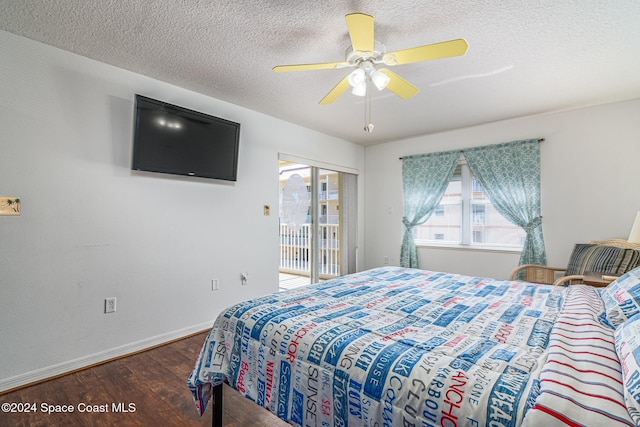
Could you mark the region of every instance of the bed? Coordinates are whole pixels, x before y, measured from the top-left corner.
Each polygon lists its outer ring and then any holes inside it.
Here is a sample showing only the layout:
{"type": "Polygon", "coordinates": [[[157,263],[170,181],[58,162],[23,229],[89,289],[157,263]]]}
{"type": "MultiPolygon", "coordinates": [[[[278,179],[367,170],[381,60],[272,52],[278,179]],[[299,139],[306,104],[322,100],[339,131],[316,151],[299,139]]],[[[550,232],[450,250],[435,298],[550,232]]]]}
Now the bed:
{"type": "Polygon", "coordinates": [[[201,415],[212,396],[220,400],[221,383],[226,383],[251,400],[295,426],[579,426],[632,426],[640,424],[640,376],[638,366],[640,355],[640,316],[634,316],[640,308],[640,268],[626,274],[604,289],[581,285],[562,287],[385,266],[294,290],[273,294],[234,305],[220,314],[207,338],[188,382],[201,415]]]}

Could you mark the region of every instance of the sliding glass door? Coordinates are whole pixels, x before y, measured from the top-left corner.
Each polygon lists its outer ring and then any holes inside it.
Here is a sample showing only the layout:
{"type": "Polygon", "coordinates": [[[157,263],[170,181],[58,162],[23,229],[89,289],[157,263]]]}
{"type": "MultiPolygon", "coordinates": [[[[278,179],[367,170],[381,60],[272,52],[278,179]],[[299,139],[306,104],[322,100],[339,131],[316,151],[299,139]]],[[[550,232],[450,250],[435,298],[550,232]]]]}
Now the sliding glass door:
{"type": "Polygon", "coordinates": [[[346,274],[355,271],[355,225],[356,175],[285,160],[280,160],[280,266],[281,288],[291,288],[346,274]]]}

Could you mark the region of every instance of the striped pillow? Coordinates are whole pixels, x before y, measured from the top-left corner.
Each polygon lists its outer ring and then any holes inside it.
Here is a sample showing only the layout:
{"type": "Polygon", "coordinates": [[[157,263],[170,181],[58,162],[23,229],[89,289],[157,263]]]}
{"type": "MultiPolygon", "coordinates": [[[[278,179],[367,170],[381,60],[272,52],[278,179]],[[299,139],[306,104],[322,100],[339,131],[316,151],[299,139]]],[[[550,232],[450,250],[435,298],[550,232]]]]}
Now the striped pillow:
{"type": "Polygon", "coordinates": [[[624,386],[624,396],[626,405],[630,415],[636,424],[640,426],[640,315],[635,317],[618,328],[615,333],[615,343],[617,352],[622,364],[622,371],[624,386]]]}
{"type": "Polygon", "coordinates": [[[640,313],[640,268],[637,268],[623,275],[603,289],[602,288],[601,296],[606,308],[607,318],[613,327],[617,327],[632,317],[640,313]]]}
{"type": "Polygon", "coordinates": [[[640,251],[634,249],[592,244],[576,244],[572,253],[566,270],[565,275],[572,275],[576,274],[581,275],[587,272],[596,272],[608,275],[621,275],[634,268],[640,266],[640,251]]]}
{"type": "Polygon", "coordinates": [[[596,427],[629,427],[636,424],[631,419],[625,399],[622,371],[615,345],[615,331],[601,324],[600,321],[604,306],[598,296],[600,290],[594,287],[578,285],[569,287],[562,312],[556,320],[549,339],[548,358],[539,376],[540,393],[533,406],[528,412],[523,423],[523,427],[576,427],[581,426],[596,427]]]}

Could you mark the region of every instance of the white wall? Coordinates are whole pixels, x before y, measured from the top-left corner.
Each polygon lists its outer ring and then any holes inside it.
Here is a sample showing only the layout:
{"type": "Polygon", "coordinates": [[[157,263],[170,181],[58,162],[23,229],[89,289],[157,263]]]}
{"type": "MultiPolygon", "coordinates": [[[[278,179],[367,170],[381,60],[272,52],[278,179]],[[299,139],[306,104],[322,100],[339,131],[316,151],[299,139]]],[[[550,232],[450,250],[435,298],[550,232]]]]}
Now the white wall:
{"type": "MultiPolygon", "coordinates": [[[[640,98],[629,101],[564,112],[521,118],[373,146],[366,149],[365,220],[366,250],[365,267],[370,268],[383,264],[385,255],[392,264],[398,264],[403,230],[402,169],[401,156],[500,143],[515,140],[541,137],[547,140],[541,144],[541,179],[543,227],[549,265],[565,266],[574,244],[596,239],[627,238],[640,206],[640,98]]],[[[419,248],[420,267],[433,270],[502,278],[506,278],[518,261],[520,255],[445,249],[419,248]]]]}
{"type": "MultiPolygon", "coordinates": [[[[360,146],[315,132],[240,107],[0,31],[0,196],[21,198],[22,216],[0,218],[0,391],[209,327],[221,309],[242,299],[278,290],[278,152],[282,152],[364,171],[364,149],[360,146]],[[130,171],[133,104],[135,92],[241,123],[238,182],[234,183],[130,171]],[[104,298],[117,297],[117,313],[103,314],[104,298]],[[249,272],[249,285],[241,288],[240,272],[249,272]],[[221,290],[211,291],[211,279],[219,278],[221,290]],[[263,204],[271,205],[272,216],[263,216],[263,204]]],[[[360,179],[360,213],[363,207],[364,179],[360,179]]]]}

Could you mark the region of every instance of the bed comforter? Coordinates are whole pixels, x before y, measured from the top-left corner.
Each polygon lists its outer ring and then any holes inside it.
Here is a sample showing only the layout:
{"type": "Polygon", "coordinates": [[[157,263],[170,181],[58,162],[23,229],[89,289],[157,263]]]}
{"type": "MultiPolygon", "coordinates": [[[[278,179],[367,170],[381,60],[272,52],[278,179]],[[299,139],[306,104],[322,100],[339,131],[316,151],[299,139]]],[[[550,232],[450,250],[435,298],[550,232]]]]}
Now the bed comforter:
{"type": "Polygon", "coordinates": [[[226,382],[247,397],[295,426],[521,426],[582,425],[597,426],[634,425],[624,403],[621,365],[616,353],[614,329],[608,324],[599,291],[588,286],[557,287],[386,266],[295,290],[274,294],[234,305],[219,315],[203,347],[202,352],[188,381],[201,414],[205,411],[213,386],[226,382]]]}

